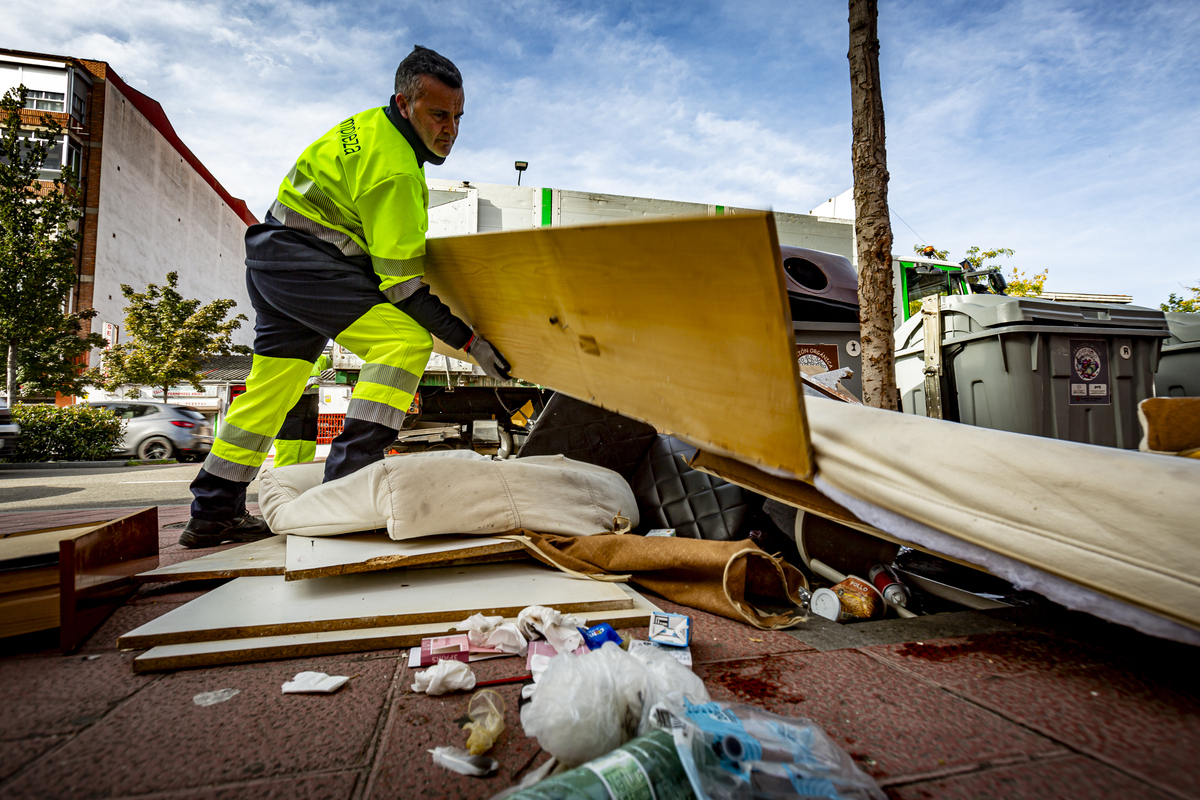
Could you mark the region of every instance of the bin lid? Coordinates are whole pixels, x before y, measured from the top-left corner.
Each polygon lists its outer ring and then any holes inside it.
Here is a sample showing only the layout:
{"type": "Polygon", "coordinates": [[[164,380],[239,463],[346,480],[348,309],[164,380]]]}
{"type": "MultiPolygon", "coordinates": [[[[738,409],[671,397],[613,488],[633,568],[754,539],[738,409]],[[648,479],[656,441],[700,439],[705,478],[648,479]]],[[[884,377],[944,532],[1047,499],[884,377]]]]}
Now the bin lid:
{"type": "Polygon", "coordinates": [[[780,246],[780,254],[785,273],[787,291],[792,295],[812,297],[836,302],[851,307],[858,307],[858,278],[853,266],[847,258],[836,254],[792,246],[780,246]]]}
{"type": "Polygon", "coordinates": [[[1164,344],[1187,343],[1200,341],[1200,313],[1165,312],[1165,317],[1172,337],[1164,344]]]}
{"type": "Polygon", "coordinates": [[[943,297],[943,313],[970,316],[972,330],[1021,324],[1037,324],[1049,326],[1083,326],[1121,328],[1143,328],[1162,331],[1168,329],[1164,313],[1160,310],[1128,305],[1115,305],[1095,303],[1065,303],[1030,297],[1015,297],[985,294],[964,296],[943,297]]]}

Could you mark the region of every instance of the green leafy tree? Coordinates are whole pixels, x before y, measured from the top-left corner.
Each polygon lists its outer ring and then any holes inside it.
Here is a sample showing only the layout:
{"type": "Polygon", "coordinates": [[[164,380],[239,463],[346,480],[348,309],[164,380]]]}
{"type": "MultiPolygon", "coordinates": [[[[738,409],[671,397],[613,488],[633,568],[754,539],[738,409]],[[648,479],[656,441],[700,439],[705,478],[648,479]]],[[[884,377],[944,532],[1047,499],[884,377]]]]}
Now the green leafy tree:
{"type": "MultiPolygon", "coordinates": [[[[1004,293],[1010,296],[1038,296],[1044,291],[1044,285],[1048,277],[1048,269],[1028,277],[1013,266],[1011,275],[1006,280],[1008,285],[1004,293]]],[[[1014,250],[1007,248],[997,248],[992,250],[982,251],[974,245],[966,251],[966,258],[975,269],[986,268],[998,268],[1003,272],[1004,266],[998,263],[987,263],[1001,257],[1011,257],[1015,254],[1014,250]]]]}
{"type": "Polygon", "coordinates": [[[1042,294],[1048,275],[1048,268],[1027,278],[1025,272],[1020,272],[1014,267],[1011,274],[1007,279],[1006,294],[1010,296],[1037,296],[1042,294]]]}
{"type": "Polygon", "coordinates": [[[89,379],[81,367],[82,358],[93,348],[106,346],[106,340],[98,333],[82,334],[89,329],[96,312],[90,309],[74,314],[63,314],[34,340],[19,345],[17,349],[17,384],[25,396],[53,395],[57,392],[69,396],[82,396],[89,379]]]}
{"type": "Polygon", "coordinates": [[[1168,312],[1200,313],[1200,284],[1184,288],[1193,294],[1190,298],[1171,293],[1166,303],[1160,304],[1160,310],[1168,312]]]}
{"type": "Polygon", "coordinates": [[[6,355],[5,385],[12,400],[21,392],[16,378],[22,352],[30,353],[29,345],[64,329],[63,300],[76,281],[74,260],[80,235],[76,224],[82,213],[75,176],[69,167],[64,167],[55,181],[40,181],[41,170],[62,130],[60,124],[43,114],[38,131],[23,130],[20,110],[24,107],[28,91],[23,85],[7,91],[0,100],[0,343],[6,355]]]}
{"type": "Polygon", "coordinates": [[[170,387],[186,382],[200,392],[201,368],[206,360],[218,355],[249,354],[251,348],[231,344],[231,336],[248,318],[240,313],[226,321],[225,316],[236,304],[232,299],[218,299],[203,305],[199,300],[185,298],[177,291],[178,273],[167,273],[165,286],[149,284],[144,292],[135,292],[129,285],[122,285],[121,290],[128,303],[125,307],[125,330],[131,341],[114,346],[103,354],[101,367],[88,373],[91,382],[111,392],[122,385],[151,386],[161,388],[166,401],[170,387]]]}

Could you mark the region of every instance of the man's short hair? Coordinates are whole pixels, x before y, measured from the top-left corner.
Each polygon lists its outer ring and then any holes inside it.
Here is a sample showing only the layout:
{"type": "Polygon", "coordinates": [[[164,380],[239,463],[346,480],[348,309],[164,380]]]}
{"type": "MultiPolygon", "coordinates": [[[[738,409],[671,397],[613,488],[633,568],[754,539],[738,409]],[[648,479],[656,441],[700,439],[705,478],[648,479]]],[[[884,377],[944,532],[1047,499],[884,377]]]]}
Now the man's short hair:
{"type": "Polygon", "coordinates": [[[462,78],[460,72],[451,61],[433,50],[417,45],[409,55],[399,64],[395,78],[395,93],[404,95],[410,103],[420,98],[422,86],[419,78],[423,75],[433,77],[453,89],[462,88],[462,78]]]}

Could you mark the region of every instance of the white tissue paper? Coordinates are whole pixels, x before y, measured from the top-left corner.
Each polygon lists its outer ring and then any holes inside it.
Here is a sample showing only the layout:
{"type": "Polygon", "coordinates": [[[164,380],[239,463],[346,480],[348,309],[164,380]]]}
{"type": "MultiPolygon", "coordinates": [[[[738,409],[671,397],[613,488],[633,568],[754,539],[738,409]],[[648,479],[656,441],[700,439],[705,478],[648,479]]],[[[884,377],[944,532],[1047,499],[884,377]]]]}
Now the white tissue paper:
{"type": "Polygon", "coordinates": [[[350,677],[342,676],[331,676],[322,672],[305,671],[297,674],[292,681],[286,682],[282,685],[282,693],[332,693],[336,691],[349,681],[350,677]]]}
{"type": "Polygon", "coordinates": [[[454,630],[465,631],[471,644],[477,646],[484,646],[489,635],[504,623],[504,618],[500,616],[484,616],[480,612],[469,617],[463,622],[453,627],[454,630]]]}
{"type": "Polygon", "coordinates": [[[525,656],[527,649],[527,642],[515,623],[507,622],[500,625],[490,632],[482,644],[483,646],[497,649],[502,652],[525,656]]]}
{"type": "Polygon", "coordinates": [[[585,621],[571,615],[566,615],[554,609],[541,606],[529,606],[518,614],[517,627],[526,638],[531,640],[541,635],[560,653],[573,652],[584,643],[583,637],[577,629],[585,625],[585,621]]]}
{"type": "Polygon", "coordinates": [[[411,687],[414,692],[439,695],[454,691],[463,690],[468,691],[474,688],[476,681],[476,677],[466,663],[453,660],[441,660],[427,670],[415,674],[414,678],[415,682],[411,687]]]}

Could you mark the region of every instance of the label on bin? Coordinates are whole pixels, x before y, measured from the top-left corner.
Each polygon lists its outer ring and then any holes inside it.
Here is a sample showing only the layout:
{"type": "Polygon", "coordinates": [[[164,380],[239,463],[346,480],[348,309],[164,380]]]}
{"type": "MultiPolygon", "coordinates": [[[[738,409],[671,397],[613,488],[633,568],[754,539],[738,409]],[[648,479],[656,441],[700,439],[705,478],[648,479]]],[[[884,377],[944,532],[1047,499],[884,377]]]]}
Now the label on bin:
{"type": "Polygon", "coordinates": [[[650,779],[642,765],[632,753],[622,750],[617,750],[588,763],[583,766],[597,775],[607,790],[611,800],[656,800],[650,779]]]}
{"type": "Polygon", "coordinates": [[[1071,358],[1070,393],[1070,404],[1110,405],[1109,388],[1109,363],[1108,342],[1104,340],[1087,340],[1071,339],[1069,343],[1071,358]]]}
{"type": "Polygon", "coordinates": [[[824,372],[833,371],[839,368],[838,344],[815,344],[797,343],[795,347],[799,366],[811,366],[820,368],[824,372]]]}

